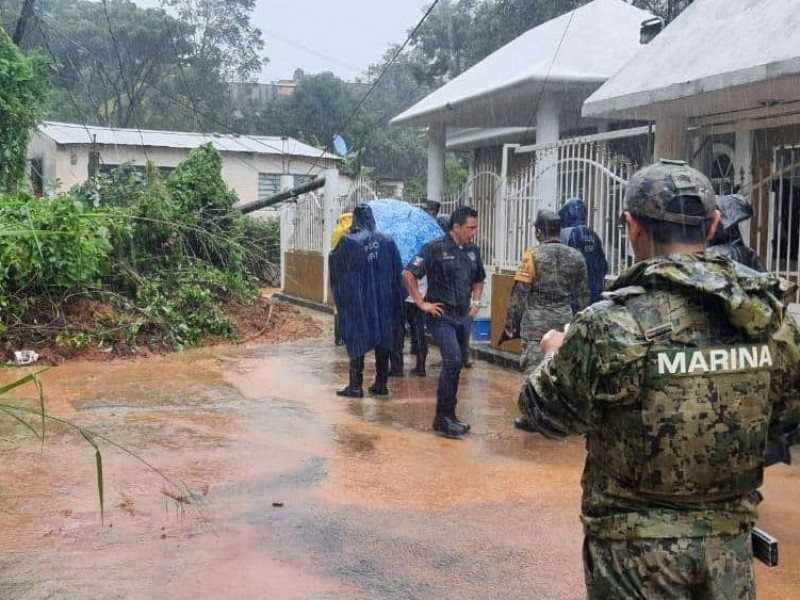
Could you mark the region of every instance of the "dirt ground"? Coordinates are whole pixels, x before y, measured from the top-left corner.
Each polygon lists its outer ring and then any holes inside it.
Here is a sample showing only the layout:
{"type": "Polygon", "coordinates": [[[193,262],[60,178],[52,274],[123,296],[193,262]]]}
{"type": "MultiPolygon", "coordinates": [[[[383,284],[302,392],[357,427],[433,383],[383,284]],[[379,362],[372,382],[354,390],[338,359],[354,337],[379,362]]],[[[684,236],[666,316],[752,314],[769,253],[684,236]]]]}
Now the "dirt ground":
{"type": "MultiPolygon", "coordinates": [[[[308,311],[304,311],[289,303],[273,299],[274,288],[264,288],[260,298],[247,304],[232,300],[225,305],[225,313],[230,319],[237,334],[234,344],[243,344],[251,342],[269,344],[313,338],[324,334],[326,328],[330,329],[329,319],[315,319],[308,311]]],[[[119,327],[119,335],[98,344],[70,345],[69,340],[62,341],[59,348],[58,335],[26,345],[24,350],[34,350],[39,356],[38,363],[44,365],[58,365],[70,360],[101,361],[169,354],[175,350],[145,330],[141,330],[133,344],[125,338],[123,327],[119,327]]],[[[101,327],[106,331],[113,331],[109,324],[125,325],[130,316],[122,315],[110,305],[94,299],[78,297],[67,302],[63,309],[63,320],[62,331],[96,333],[101,327]]],[[[232,342],[222,337],[206,337],[197,347],[208,347],[232,342]]],[[[13,348],[7,352],[7,360],[13,360],[13,348]]]]}

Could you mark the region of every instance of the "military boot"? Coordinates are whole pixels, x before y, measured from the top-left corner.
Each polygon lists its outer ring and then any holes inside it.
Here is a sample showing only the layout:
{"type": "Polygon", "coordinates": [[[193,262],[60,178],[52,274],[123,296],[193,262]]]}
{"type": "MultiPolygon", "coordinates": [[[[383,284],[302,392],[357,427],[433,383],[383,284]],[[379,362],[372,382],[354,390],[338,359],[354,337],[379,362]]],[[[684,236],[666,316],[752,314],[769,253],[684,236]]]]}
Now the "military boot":
{"type": "Polygon", "coordinates": [[[449,411],[442,411],[438,410],[432,425],[434,430],[440,433],[445,437],[455,439],[459,439],[468,432],[463,426],[457,422],[449,415],[449,411]]]}

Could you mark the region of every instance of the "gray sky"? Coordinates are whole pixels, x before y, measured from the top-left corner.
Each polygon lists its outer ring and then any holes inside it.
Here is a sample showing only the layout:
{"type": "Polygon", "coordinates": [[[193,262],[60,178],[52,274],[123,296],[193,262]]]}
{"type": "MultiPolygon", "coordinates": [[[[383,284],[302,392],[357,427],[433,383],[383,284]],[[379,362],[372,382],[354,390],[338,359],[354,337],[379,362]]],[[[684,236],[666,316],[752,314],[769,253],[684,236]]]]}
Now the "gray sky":
{"type": "MultiPolygon", "coordinates": [[[[271,81],[292,77],[295,68],[301,68],[309,75],[329,70],[344,80],[352,80],[361,75],[367,66],[378,61],[390,44],[400,44],[405,41],[408,30],[418,23],[431,0],[257,0],[252,19],[253,24],[261,29],[265,43],[263,54],[270,59],[264,68],[260,80],[271,81]]],[[[159,6],[159,0],[134,0],[137,4],[147,7],[159,6]]]]}
{"type": "Polygon", "coordinates": [[[389,45],[405,41],[408,30],[417,24],[431,0],[258,0],[253,15],[253,22],[262,30],[265,43],[264,53],[271,59],[262,72],[262,80],[269,81],[291,77],[295,68],[303,68],[307,74],[329,71],[344,79],[353,80],[371,63],[377,62],[389,45]]]}

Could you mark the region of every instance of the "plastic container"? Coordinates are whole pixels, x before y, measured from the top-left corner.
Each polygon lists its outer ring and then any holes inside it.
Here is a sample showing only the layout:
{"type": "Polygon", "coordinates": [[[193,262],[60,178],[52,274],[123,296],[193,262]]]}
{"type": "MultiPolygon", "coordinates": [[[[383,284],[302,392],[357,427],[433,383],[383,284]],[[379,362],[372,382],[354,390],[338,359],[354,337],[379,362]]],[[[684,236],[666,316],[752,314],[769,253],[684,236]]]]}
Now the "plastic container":
{"type": "Polygon", "coordinates": [[[480,317],[474,319],[472,325],[472,338],[474,342],[481,343],[487,343],[490,341],[491,323],[489,318],[484,318],[480,317]]]}

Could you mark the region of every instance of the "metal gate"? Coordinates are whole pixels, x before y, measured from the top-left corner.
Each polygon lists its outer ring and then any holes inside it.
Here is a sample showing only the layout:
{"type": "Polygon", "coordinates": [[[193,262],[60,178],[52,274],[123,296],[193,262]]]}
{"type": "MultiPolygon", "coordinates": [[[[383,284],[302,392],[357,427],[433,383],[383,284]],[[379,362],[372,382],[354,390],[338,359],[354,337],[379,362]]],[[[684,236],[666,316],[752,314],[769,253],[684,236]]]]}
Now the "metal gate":
{"type": "Polygon", "coordinates": [[[624,190],[630,176],[647,157],[648,137],[652,132],[648,127],[632,129],[562,140],[554,143],[523,147],[507,146],[506,151],[532,155],[528,166],[511,177],[507,177],[497,218],[502,227],[497,227],[494,265],[506,269],[515,269],[525,249],[536,246],[533,222],[539,209],[544,208],[558,209],[568,198],[579,197],[587,204],[587,225],[593,229],[602,240],[608,261],[610,274],[617,274],[630,264],[625,228],[618,222],[623,209],[624,190]],[[614,146],[638,149],[625,155],[614,146]]]}
{"type": "MultiPolygon", "coordinates": [[[[743,236],[765,261],[766,270],[800,285],[800,146],[782,146],[773,148],[772,154],[771,169],[768,173],[756,173],[756,178],[750,190],[744,189],[742,193],[751,199],[754,211],[754,216],[750,223],[746,222],[741,225],[743,236]]],[[[795,298],[795,302],[800,301],[800,291],[795,298]]]]}

